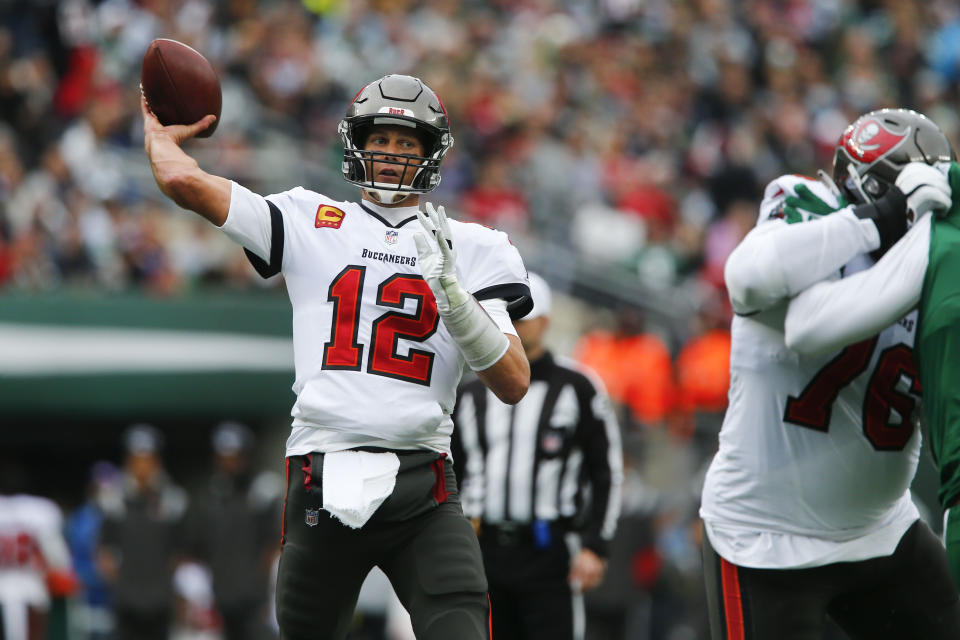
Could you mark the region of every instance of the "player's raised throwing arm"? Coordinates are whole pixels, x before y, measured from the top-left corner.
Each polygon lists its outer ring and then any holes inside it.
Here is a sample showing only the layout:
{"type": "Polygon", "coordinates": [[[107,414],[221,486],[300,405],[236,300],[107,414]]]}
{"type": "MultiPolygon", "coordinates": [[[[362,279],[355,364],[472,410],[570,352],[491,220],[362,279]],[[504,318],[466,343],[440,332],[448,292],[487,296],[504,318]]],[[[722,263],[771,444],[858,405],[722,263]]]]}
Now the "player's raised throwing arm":
{"type": "Polygon", "coordinates": [[[485,385],[502,401],[514,405],[523,398],[529,385],[530,367],[520,342],[516,336],[504,334],[471,294],[460,285],[456,271],[456,251],[452,242],[452,236],[443,207],[434,208],[431,203],[425,203],[426,213],[418,211],[418,216],[425,231],[434,237],[435,242],[420,232],[415,237],[422,273],[434,294],[441,319],[460,349],[467,363],[485,385]]]}
{"type": "Polygon", "coordinates": [[[231,183],[227,179],[207,173],[200,168],[197,162],[181,149],[181,144],[204,130],[214,122],[216,116],[208,115],[194,124],[163,126],[147,107],[145,99],[141,98],[141,106],[144,122],[144,147],[150,162],[154,177],[161,191],[179,206],[197,213],[216,225],[221,227],[226,220],[230,205],[231,183]]]}

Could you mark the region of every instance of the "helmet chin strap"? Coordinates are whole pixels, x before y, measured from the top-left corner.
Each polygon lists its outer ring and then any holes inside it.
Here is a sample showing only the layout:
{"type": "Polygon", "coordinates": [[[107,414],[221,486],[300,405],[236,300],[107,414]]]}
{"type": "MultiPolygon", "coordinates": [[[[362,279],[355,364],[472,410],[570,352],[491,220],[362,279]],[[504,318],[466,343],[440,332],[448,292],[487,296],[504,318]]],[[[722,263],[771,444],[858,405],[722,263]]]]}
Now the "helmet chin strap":
{"type": "Polygon", "coordinates": [[[362,190],[368,194],[371,199],[376,202],[383,205],[395,205],[401,203],[414,193],[407,192],[401,192],[393,190],[386,190],[371,188],[367,187],[362,190]]]}

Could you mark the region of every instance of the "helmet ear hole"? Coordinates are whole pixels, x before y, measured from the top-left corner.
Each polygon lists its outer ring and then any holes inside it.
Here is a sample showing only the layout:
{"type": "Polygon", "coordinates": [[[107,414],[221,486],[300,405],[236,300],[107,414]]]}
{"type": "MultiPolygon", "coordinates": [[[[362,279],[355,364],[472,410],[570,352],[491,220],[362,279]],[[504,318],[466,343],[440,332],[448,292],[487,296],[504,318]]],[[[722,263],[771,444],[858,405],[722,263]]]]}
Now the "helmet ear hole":
{"type": "Polygon", "coordinates": [[[863,187],[866,192],[871,198],[876,199],[882,196],[887,191],[888,187],[887,183],[877,178],[876,176],[868,174],[863,182],[863,187]]]}

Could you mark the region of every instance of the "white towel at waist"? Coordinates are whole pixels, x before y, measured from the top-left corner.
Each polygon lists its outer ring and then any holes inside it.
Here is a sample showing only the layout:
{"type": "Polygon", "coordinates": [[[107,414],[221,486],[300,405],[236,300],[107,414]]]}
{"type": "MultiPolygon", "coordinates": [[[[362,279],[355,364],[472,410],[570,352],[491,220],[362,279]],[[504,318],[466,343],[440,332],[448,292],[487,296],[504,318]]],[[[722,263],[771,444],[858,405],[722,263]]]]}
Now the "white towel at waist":
{"type": "Polygon", "coordinates": [[[399,468],[399,457],[393,453],[375,453],[363,451],[344,450],[324,454],[322,477],[323,508],[351,528],[361,528],[392,492],[395,486],[397,473],[399,468]]]}

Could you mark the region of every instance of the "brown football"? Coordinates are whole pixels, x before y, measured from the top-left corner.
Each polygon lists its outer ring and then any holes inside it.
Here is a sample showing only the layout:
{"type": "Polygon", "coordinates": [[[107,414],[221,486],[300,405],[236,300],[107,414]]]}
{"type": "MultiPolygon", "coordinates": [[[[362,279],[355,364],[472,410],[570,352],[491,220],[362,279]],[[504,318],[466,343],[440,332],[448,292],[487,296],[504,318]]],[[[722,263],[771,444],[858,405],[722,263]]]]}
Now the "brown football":
{"type": "Polygon", "coordinates": [[[221,113],[222,99],[220,82],[214,69],[204,56],[189,46],[171,39],[155,39],[148,47],[143,60],[141,74],[141,85],[148,107],[163,125],[182,124],[193,124],[208,114],[215,114],[218,119],[196,137],[209,137],[217,127],[221,113]]]}

